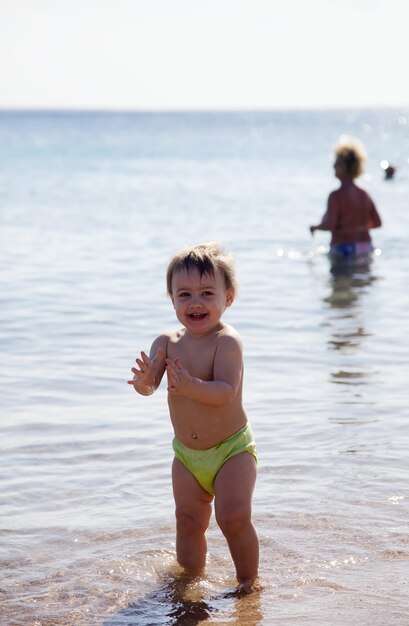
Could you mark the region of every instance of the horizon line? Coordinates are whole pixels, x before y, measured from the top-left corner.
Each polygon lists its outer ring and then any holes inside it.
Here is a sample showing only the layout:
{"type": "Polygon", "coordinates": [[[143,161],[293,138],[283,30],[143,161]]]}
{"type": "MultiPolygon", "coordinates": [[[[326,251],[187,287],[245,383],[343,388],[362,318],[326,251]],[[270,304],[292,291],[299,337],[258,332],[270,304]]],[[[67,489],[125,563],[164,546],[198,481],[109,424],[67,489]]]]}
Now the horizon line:
{"type": "Polygon", "coordinates": [[[409,109],[409,102],[405,104],[365,104],[359,105],[355,104],[335,105],[316,105],[294,106],[294,105],[270,107],[259,106],[249,107],[193,107],[134,107],[107,107],[103,106],[89,107],[65,106],[61,105],[53,106],[34,105],[28,106],[24,105],[6,106],[0,105],[0,113],[11,112],[34,112],[89,113],[173,113],[177,114],[196,113],[253,113],[318,111],[379,110],[391,109],[389,110],[409,109]]]}

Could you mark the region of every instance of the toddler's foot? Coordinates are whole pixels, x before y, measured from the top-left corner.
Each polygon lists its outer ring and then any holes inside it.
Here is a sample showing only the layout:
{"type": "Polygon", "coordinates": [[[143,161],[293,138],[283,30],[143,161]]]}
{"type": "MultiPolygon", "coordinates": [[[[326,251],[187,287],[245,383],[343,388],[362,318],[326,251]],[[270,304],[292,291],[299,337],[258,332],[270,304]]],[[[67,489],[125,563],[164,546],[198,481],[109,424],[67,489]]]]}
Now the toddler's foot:
{"type": "Polygon", "coordinates": [[[238,595],[245,595],[250,594],[255,592],[259,592],[263,589],[258,579],[250,579],[240,582],[237,588],[238,595]]]}

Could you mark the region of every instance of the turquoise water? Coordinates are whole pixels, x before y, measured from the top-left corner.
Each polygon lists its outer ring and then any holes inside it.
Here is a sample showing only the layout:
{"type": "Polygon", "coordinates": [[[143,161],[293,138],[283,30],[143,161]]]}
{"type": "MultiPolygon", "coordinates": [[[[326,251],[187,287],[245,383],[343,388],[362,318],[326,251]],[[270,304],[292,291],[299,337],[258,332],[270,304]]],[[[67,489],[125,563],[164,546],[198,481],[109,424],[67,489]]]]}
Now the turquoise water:
{"type": "Polygon", "coordinates": [[[406,626],[409,606],[408,473],[408,259],[409,111],[395,110],[157,114],[0,112],[0,387],[1,409],[0,436],[0,626],[215,624],[317,626],[342,625],[406,626]],[[176,324],[165,290],[164,273],[169,257],[183,245],[213,239],[223,243],[233,253],[240,285],[239,297],[225,317],[243,336],[246,366],[245,403],[258,443],[260,462],[253,516],[260,535],[262,594],[240,599],[229,596],[235,577],[226,545],[214,521],[209,530],[209,560],[206,577],[192,581],[181,580],[174,559],[174,523],[170,476],[172,434],[167,412],[165,387],[148,399],[135,395],[126,383],[135,355],[163,330],[176,324]],[[327,195],[336,185],[332,170],[332,147],[343,133],[361,138],[370,157],[361,184],[372,194],[385,224],[373,237],[379,252],[368,270],[333,278],[325,254],[329,236],[319,232],[312,240],[307,228],[323,214],[327,195]],[[395,179],[385,182],[379,163],[385,158],[398,167],[395,179]]]}

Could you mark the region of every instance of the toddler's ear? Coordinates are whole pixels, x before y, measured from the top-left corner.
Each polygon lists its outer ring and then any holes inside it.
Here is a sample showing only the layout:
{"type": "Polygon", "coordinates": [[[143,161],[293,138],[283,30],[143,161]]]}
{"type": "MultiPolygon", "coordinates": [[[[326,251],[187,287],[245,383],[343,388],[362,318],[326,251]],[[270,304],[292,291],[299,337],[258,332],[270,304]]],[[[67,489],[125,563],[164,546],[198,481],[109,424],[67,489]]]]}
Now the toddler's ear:
{"type": "Polygon", "coordinates": [[[234,300],[234,293],[230,288],[226,293],[226,307],[227,307],[231,306],[234,300]]]}

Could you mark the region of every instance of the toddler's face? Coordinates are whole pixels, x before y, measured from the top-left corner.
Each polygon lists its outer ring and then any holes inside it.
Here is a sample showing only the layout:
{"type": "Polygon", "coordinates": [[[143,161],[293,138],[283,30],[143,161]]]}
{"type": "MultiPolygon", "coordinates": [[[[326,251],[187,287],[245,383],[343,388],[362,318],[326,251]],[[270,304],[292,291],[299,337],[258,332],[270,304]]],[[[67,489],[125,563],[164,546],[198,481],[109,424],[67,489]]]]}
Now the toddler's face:
{"type": "Polygon", "coordinates": [[[182,270],[175,273],[172,280],[172,300],[178,320],[192,333],[205,334],[216,327],[226,307],[230,306],[233,301],[233,294],[231,290],[226,290],[224,278],[220,271],[216,269],[214,277],[206,273],[201,276],[197,269],[193,268],[189,270],[182,270]]]}

